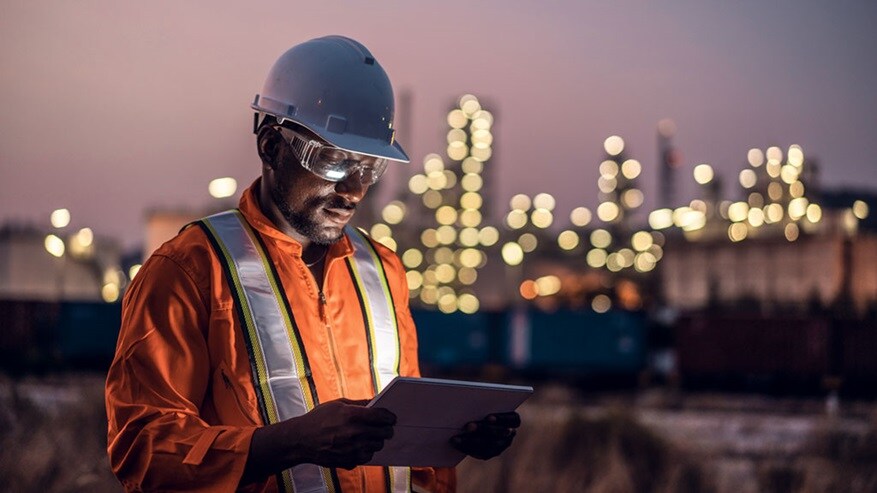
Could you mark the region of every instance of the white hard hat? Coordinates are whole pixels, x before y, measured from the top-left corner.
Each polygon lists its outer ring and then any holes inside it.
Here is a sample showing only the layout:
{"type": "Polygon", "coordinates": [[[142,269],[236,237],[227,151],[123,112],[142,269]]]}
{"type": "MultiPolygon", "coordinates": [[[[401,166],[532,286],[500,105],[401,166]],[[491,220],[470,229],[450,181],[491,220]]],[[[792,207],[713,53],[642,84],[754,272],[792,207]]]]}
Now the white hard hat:
{"type": "Polygon", "coordinates": [[[260,94],[257,94],[251,108],[263,115],[271,115],[281,123],[286,120],[299,124],[334,146],[352,152],[404,162],[410,161],[407,155],[395,140],[393,91],[388,76],[365,46],[354,40],[341,36],[327,36],[308,41],[293,47],[280,56],[271,69],[260,94]]]}

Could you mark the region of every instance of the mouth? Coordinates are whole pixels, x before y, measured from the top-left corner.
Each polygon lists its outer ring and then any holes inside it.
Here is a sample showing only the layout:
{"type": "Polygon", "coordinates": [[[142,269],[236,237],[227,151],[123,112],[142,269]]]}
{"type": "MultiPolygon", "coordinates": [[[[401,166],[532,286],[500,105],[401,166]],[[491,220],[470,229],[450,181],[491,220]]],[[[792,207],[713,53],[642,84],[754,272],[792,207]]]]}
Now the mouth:
{"type": "Polygon", "coordinates": [[[343,225],[347,223],[354,214],[354,209],[348,208],[331,207],[327,207],[323,209],[323,210],[330,221],[343,225]]]}

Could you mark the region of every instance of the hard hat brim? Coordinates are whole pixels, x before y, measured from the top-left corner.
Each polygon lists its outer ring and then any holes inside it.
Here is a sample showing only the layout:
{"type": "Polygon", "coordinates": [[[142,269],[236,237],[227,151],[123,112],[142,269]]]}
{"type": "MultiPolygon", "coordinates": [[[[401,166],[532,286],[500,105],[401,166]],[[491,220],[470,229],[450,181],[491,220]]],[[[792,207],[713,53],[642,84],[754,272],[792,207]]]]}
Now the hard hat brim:
{"type": "Polygon", "coordinates": [[[397,142],[388,143],[356,135],[330,132],[323,129],[319,129],[307,128],[311,131],[330,144],[346,151],[406,163],[410,162],[410,158],[407,154],[397,142]]]}

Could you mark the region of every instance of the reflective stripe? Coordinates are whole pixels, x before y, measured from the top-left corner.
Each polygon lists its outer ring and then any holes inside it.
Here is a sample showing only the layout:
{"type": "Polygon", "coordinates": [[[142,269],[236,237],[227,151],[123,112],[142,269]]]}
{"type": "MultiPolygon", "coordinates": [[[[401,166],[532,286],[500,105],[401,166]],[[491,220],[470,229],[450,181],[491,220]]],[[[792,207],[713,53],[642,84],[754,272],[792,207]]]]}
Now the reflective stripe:
{"type": "MultiPolygon", "coordinates": [[[[379,256],[370,242],[362,232],[348,225],[345,230],[354,247],[352,259],[347,262],[362,302],[366,327],[368,335],[373,379],[375,383],[375,393],[379,392],[399,374],[400,352],[400,343],[395,308],[384,268],[379,256]]],[[[391,492],[395,493],[410,492],[410,467],[388,467],[386,471],[391,492]]]]}
{"type": "MultiPolygon", "coordinates": [[[[229,278],[233,295],[240,308],[254,374],[254,380],[266,424],[271,424],[304,414],[314,408],[315,400],[308,377],[302,345],[294,330],[293,318],[286,308],[285,296],[271,270],[268,257],[251,228],[238,210],[221,213],[205,218],[201,222],[219,250],[229,278]]],[[[300,493],[310,493],[334,491],[329,470],[312,464],[301,464],[282,472],[278,486],[286,491],[300,493]]]]}

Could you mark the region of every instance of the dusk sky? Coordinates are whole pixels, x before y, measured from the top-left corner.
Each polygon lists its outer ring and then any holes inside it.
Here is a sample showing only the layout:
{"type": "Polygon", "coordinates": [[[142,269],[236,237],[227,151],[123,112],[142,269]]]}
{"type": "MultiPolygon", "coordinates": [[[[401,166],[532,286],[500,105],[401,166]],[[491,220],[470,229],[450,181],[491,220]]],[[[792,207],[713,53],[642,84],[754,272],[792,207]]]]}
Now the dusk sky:
{"type": "Polygon", "coordinates": [[[280,1],[151,2],[2,0],[0,25],[0,224],[15,220],[49,228],[49,213],[62,206],[72,211],[71,229],[89,226],[98,234],[118,238],[129,248],[142,241],[143,217],[148,208],[202,207],[211,202],[206,186],[213,177],[232,176],[246,187],[259,173],[249,106],[274,60],[290,46],[326,34],[342,34],[364,42],[389,74],[397,93],[412,92],[411,121],[399,123],[401,141],[419,169],[424,155],[445,150],[446,113],[461,94],[474,93],[495,116],[495,199],[503,210],[512,194],[550,192],[558,197],[557,217],[564,223],[572,207],[597,205],[596,182],[604,138],[617,133],[626,140],[628,156],[642,161],[647,208],[656,196],[656,123],[670,117],[678,127],[675,143],[683,157],[680,196],[693,199],[692,166],[709,162],[726,181],[726,193],[736,192],[737,175],[751,147],[801,145],[806,157],[820,160],[824,187],[877,188],[877,2],[804,0],[716,2],[690,1],[400,1],[304,2],[280,1]]]}

